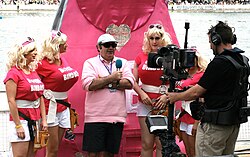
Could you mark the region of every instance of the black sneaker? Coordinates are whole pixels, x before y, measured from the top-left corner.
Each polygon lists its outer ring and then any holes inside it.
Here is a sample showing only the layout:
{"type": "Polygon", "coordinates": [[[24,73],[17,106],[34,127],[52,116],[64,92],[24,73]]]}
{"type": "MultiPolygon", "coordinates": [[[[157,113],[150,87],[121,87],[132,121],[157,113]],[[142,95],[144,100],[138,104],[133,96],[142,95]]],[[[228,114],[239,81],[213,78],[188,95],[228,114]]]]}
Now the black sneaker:
{"type": "Polygon", "coordinates": [[[75,134],[69,129],[67,130],[66,130],[64,138],[70,140],[74,140],[75,138],[75,134]]]}

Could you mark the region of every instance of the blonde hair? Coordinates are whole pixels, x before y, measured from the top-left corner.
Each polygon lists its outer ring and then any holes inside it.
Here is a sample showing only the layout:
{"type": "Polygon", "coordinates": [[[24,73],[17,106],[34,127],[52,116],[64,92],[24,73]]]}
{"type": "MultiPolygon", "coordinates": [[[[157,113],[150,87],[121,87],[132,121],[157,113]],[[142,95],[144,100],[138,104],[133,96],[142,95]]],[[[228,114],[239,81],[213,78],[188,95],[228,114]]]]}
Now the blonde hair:
{"type": "Polygon", "coordinates": [[[197,64],[200,69],[200,71],[204,71],[203,72],[206,70],[208,63],[208,61],[203,57],[205,56],[202,56],[197,50],[195,54],[197,58],[197,64]]]}
{"type": "Polygon", "coordinates": [[[56,59],[59,59],[60,57],[60,50],[59,46],[66,43],[67,39],[67,36],[59,31],[53,31],[55,30],[51,31],[45,39],[42,44],[41,51],[41,53],[40,60],[46,57],[49,61],[50,63],[54,63],[56,59]]]}
{"type": "Polygon", "coordinates": [[[151,52],[152,52],[152,48],[151,48],[149,40],[150,40],[149,38],[153,35],[157,35],[161,37],[159,47],[167,46],[167,45],[172,43],[171,37],[170,37],[169,33],[167,33],[164,29],[162,25],[158,24],[154,24],[150,25],[147,31],[148,32],[144,32],[144,39],[142,48],[143,52],[147,54],[151,52]],[[161,27],[156,27],[159,26],[161,27]],[[152,29],[151,27],[152,25],[152,29]]]}
{"type": "MultiPolygon", "coordinates": [[[[7,70],[8,70],[15,66],[19,69],[24,69],[27,65],[27,60],[25,56],[31,53],[35,50],[37,50],[37,46],[33,38],[28,37],[26,41],[21,43],[16,44],[12,47],[8,53],[8,57],[9,59],[7,63],[6,62],[7,70]]],[[[29,69],[33,71],[36,69],[37,65],[37,59],[36,57],[36,61],[29,63],[29,69]]]]}

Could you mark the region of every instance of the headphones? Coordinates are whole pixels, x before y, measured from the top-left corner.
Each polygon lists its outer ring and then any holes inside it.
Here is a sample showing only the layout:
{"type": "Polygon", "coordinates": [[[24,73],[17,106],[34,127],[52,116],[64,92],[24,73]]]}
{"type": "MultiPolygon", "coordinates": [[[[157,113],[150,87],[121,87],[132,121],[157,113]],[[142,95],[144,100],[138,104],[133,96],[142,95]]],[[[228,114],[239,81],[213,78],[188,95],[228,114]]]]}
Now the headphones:
{"type": "MultiPolygon", "coordinates": [[[[211,34],[211,42],[215,45],[220,45],[222,43],[222,39],[220,35],[215,31],[216,27],[216,25],[213,29],[212,33],[211,34]]],[[[236,43],[237,39],[236,35],[234,33],[233,36],[231,43],[232,45],[236,43]]]]}

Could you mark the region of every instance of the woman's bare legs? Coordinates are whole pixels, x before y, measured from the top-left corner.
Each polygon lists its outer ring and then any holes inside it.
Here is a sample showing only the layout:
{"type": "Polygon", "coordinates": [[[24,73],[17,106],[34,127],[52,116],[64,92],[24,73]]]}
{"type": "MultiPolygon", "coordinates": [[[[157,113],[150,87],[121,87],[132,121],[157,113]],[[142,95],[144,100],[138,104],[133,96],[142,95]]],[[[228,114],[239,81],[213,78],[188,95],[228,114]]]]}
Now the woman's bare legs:
{"type": "Polygon", "coordinates": [[[48,144],[47,146],[46,153],[46,157],[57,157],[59,146],[60,144],[65,131],[65,129],[63,128],[58,127],[60,126],[53,126],[55,127],[50,127],[48,128],[49,134],[48,144]]]}
{"type": "Polygon", "coordinates": [[[15,157],[33,157],[34,155],[34,151],[33,153],[34,147],[34,142],[27,141],[25,142],[13,142],[11,143],[13,155],[15,157]]]}
{"type": "Polygon", "coordinates": [[[160,142],[158,138],[156,139],[154,134],[150,134],[150,133],[147,126],[145,122],[146,117],[138,117],[139,119],[139,121],[141,129],[141,140],[142,144],[141,157],[153,157],[153,152],[155,141],[156,143],[156,151],[157,157],[161,157],[162,156],[161,151],[162,148],[160,142]]]}

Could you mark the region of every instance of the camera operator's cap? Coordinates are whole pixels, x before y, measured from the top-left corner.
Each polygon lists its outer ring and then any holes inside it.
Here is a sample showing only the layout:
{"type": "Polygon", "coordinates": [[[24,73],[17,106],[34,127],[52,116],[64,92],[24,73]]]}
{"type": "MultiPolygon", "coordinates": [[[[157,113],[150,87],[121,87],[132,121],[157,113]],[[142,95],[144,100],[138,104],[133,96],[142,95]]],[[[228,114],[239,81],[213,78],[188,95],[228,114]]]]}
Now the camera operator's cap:
{"type": "Polygon", "coordinates": [[[105,34],[101,35],[98,39],[97,44],[103,44],[109,42],[113,42],[118,43],[114,37],[112,35],[108,34],[105,34]]]}

